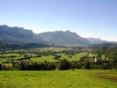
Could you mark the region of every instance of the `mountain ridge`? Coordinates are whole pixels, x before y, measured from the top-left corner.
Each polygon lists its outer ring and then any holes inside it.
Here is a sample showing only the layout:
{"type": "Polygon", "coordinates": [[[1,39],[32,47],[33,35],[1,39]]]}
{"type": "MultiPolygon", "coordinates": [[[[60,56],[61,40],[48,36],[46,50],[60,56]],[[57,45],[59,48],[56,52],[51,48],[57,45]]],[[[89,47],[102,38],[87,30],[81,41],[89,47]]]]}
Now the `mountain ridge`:
{"type": "Polygon", "coordinates": [[[37,42],[41,41],[43,40],[39,40],[39,39],[36,35],[36,34],[32,32],[32,30],[25,29],[21,27],[10,27],[6,25],[1,25],[0,28],[0,41],[2,41],[7,42],[11,44],[16,43],[39,43],[37,42]]]}
{"type": "Polygon", "coordinates": [[[84,38],[79,36],[79,35],[74,32],[72,32],[68,30],[66,31],[61,31],[47,32],[39,33],[38,36],[43,39],[43,40],[53,44],[63,45],[68,46],[72,46],[70,45],[75,46],[80,46],[84,45],[82,46],[90,44],[88,40],[84,38]]]}
{"type": "Polygon", "coordinates": [[[58,31],[48,32],[44,32],[37,34],[32,31],[33,30],[26,29],[22,27],[16,27],[18,26],[12,27],[5,25],[0,25],[0,42],[5,42],[5,44],[20,44],[18,45],[23,44],[45,44],[50,45],[65,46],[87,46],[91,44],[95,44],[99,43],[98,44],[107,42],[109,41],[105,41],[100,39],[90,38],[86,38],[82,37],[76,33],[74,32],[68,31],[70,30],[64,31],[58,31]]]}

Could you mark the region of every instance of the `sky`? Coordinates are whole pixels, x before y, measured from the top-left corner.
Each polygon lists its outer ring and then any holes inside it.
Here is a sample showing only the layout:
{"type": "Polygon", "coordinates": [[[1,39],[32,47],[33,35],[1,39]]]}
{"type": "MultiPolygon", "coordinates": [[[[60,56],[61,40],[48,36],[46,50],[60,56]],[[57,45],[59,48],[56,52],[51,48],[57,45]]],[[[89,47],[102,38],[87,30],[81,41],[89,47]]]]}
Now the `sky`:
{"type": "Polygon", "coordinates": [[[38,33],[49,31],[64,30],[62,31],[69,30],[75,32],[81,36],[84,37],[89,37],[100,38],[104,40],[115,41],[117,41],[117,0],[0,0],[0,25],[4,25],[5,24],[11,26],[15,26],[24,27],[24,28],[33,30],[33,32],[38,33]]]}

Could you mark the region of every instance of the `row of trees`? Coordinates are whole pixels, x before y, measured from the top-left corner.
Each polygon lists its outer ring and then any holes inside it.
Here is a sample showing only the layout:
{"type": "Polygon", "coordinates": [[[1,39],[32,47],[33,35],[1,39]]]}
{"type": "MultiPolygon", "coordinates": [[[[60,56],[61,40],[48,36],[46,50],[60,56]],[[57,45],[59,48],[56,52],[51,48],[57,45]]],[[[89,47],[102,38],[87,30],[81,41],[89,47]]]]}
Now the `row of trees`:
{"type": "Polygon", "coordinates": [[[46,62],[48,61],[42,62],[33,62],[28,60],[26,61],[21,61],[15,62],[11,64],[0,64],[0,70],[14,70],[12,69],[19,70],[57,70],[55,69],[61,70],[65,70],[70,69],[70,62],[65,59],[62,60],[58,61],[60,62],[46,62]]]}
{"type": "MultiPolygon", "coordinates": [[[[65,59],[60,59],[61,57],[61,55],[56,54],[58,53],[50,52],[42,53],[38,54],[39,57],[43,55],[49,55],[50,53],[55,57],[53,58],[57,60],[57,62],[46,62],[48,61],[42,62],[32,62],[30,59],[31,57],[27,55],[24,54],[24,57],[19,59],[20,60],[15,61],[12,59],[9,60],[10,64],[6,63],[8,64],[0,64],[0,70],[10,70],[14,69],[21,70],[56,70],[56,69],[60,70],[77,69],[117,69],[117,48],[113,47],[115,48],[105,48],[105,47],[100,50],[101,49],[96,49],[95,52],[97,56],[95,61],[94,57],[95,58],[94,56],[93,59],[87,55],[88,56],[81,57],[79,61],[71,61],[71,62],[65,59]],[[105,59],[101,57],[104,56],[105,56],[105,59]]],[[[64,53],[69,54],[67,55],[74,56],[72,55],[76,53],[72,51],[64,51],[64,53]]]]}
{"type": "Polygon", "coordinates": [[[78,69],[105,69],[103,70],[110,69],[117,69],[117,61],[112,61],[99,59],[98,58],[96,62],[92,61],[91,60],[90,58],[85,56],[86,57],[83,57],[79,60],[81,61],[73,61],[69,62],[68,60],[64,59],[60,60],[57,62],[46,62],[48,61],[42,62],[33,62],[28,60],[24,61],[13,62],[12,64],[6,64],[8,65],[2,64],[0,64],[0,70],[14,70],[12,69],[19,70],[56,70],[56,69],[60,70],[64,70],[73,69],[71,70],[78,69]]]}

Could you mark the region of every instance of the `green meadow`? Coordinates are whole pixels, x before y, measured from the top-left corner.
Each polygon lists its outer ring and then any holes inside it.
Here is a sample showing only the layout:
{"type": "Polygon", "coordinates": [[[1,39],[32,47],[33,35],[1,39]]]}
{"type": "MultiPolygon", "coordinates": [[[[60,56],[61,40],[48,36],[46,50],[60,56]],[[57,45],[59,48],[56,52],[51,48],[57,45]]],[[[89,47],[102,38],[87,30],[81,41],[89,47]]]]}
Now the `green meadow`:
{"type": "Polygon", "coordinates": [[[93,70],[68,70],[66,71],[0,71],[0,88],[117,88],[117,72],[115,71],[93,70]]]}
{"type": "MultiPolygon", "coordinates": [[[[57,54],[61,56],[59,59],[67,59],[69,61],[76,61],[81,60],[79,59],[87,54],[85,52],[74,54],[71,58],[70,55],[69,55],[62,53],[57,54]]],[[[55,62],[59,60],[55,60],[53,55],[48,55],[48,56],[34,57],[30,59],[33,61],[38,62],[42,62],[46,61],[51,62],[55,62]]]]}
{"type": "MultiPolygon", "coordinates": [[[[4,70],[6,69],[2,69],[0,72],[0,88],[117,88],[117,71],[113,70],[92,70],[81,69],[63,70],[63,71],[56,69],[49,71],[39,70],[41,71],[33,71],[35,70],[29,71],[22,71],[18,69],[14,68],[14,69],[7,71],[4,70]]],[[[12,62],[28,61],[37,62],[46,62],[44,61],[51,62],[57,62],[63,59],[65,59],[69,61],[69,62],[76,61],[80,61],[83,56],[87,56],[91,58],[91,57],[95,57],[97,54],[91,52],[83,51],[79,52],[74,52],[74,50],[70,51],[70,49],[60,48],[54,48],[50,47],[52,48],[46,48],[30,50],[26,50],[12,51],[0,53],[0,62],[3,66],[4,68],[4,65],[9,66],[5,64],[11,64],[12,62]],[[60,56],[59,58],[55,59],[57,57],[55,56],[60,56]],[[64,51],[62,50],[68,50],[66,51],[62,52],[64,51]],[[29,57],[29,59],[25,59],[28,57],[29,57]]]]}

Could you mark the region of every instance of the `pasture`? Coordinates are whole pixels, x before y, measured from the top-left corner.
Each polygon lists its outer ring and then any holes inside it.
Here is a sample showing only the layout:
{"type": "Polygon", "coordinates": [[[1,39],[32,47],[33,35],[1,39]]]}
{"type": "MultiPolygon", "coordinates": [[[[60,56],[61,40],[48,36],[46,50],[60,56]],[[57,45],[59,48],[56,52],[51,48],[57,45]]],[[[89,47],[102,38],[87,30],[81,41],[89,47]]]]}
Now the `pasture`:
{"type": "Polygon", "coordinates": [[[117,88],[117,72],[115,71],[93,70],[77,70],[71,71],[73,70],[69,70],[65,71],[0,71],[0,88],[117,88]]]}

